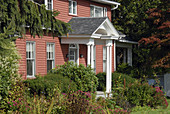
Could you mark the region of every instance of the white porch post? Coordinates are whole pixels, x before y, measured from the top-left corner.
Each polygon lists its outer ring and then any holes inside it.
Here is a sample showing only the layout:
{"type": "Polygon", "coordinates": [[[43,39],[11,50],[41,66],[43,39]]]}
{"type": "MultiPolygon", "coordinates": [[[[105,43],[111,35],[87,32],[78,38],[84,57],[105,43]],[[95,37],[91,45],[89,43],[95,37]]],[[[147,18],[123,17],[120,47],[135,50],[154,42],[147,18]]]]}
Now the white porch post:
{"type": "Polygon", "coordinates": [[[77,44],[77,65],[79,65],[79,44],[77,44]]]}
{"type": "Polygon", "coordinates": [[[109,80],[111,80],[111,81],[109,81],[110,85],[111,88],[112,82],[112,49],[112,45],[108,48],[110,48],[110,79],[109,80]]]}
{"type": "Polygon", "coordinates": [[[87,44],[87,65],[91,65],[92,69],[94,65],[93,64],[93,49],[94,43],[94,39],[89,39],[88,43],[87,44]]]}
{"type": "Polygon", "coordinates": [[[93,52],[94,54],[93,49],[94,45],[92,43],[91,48],[91,68],[94,68],[93,59],[93,54],[94,56],[93,52]]]}
{"type": "Polygon", "coordinates": [[[106,66],[107,66],[106,69],[107,67],[106,72],[106,93],[110,93],[111,92],[111,88],[112,74],[112,40],[106,40],[106,44],[107,48],[106,47],[107,51],[107,59],[106,66]]]}
{"type": "Polygon", "coordinates": [[[106,92],[109,93],[110,93],[111,90],[109,89],[111,89],[110,84],[110,70],[109,66],[110,68],[109,61],[110,57],[109,56],[109,46],[107,46],[106,52],[107,50],[106,55],[107,58],[106,63],[106,92]]]}
{"type": "Polygon", "coordinates": [[[114,71],[116,71],[116,41],[114,39],[114,71]]]}
{"type": "Polygon", "coordinates": [[[87,65],[90,65],[90,44],[87,44],[87,65]]]}

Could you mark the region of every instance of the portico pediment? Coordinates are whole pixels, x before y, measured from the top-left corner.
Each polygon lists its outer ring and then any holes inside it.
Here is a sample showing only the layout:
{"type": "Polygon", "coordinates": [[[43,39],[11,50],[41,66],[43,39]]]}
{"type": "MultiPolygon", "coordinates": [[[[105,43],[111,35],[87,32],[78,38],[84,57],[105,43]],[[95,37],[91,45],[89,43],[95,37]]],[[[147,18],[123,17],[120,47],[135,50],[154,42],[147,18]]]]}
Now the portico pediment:
{"type": "Polygon", "coordinates": [[[105,38],[114,39],[116,38],[117,39],[119,38],[119,34],[118,32],[107,17],[73,17],[69,22],[71,26],[72,31],[70,31],[68,36],[63,36],[61,37],[76,38],[81,38],[81,37],[85,38],[85,36],[88,38],[96,38],[101,39],[105,38]]]}

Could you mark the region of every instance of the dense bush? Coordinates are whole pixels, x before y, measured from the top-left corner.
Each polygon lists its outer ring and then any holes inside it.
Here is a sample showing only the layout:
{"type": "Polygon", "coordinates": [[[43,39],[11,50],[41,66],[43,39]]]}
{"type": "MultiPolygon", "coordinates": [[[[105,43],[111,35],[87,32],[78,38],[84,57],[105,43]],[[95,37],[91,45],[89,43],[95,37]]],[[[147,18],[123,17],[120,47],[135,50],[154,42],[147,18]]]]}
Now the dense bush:
{"type": "Polygon", "coordinates": [[[27,87],[28,86],[30,90],[29,90],[32,95],[37,94],[39,95],[44,94],[46,96],[51,96],[53,95],[55,91],[54,92],[54,88],[56,88],[56,86],[60,88],[61,90],[61,92],[67,93],[69,91],[76,91],[77,89],[77,87],[75,83],[68,78],[66,77],[61,76],[63,75],[57,74],[52,74],[50,73],[45,76],[41,77],[42,76],[38,76],[36,79],[28,79],[23,82],[25,83],[27,87]]]}
{"type": "Polygon", "coordinates": [[[163,93],[159,88],[159,87],[154,88],[151,86],[146,82],[140,83],[142,82],[136,81],[134,83],[129,85],[127,89],[125,89],[125,97],[126,95],[129,102],[132,106],[148,106],[152,107],[157,108],[157,106],[163,106],[161,107],[166,108],[168,105],[165,97],[163,93]]]}
{"type": "Polygon", "coordinates": [[[112,83],[114,88],[118,80],[122,83],[125,84],[125,88],[126,87],[130,84],[134,82],[135,82],[135,78],[133,78],[130,76],[126,74],[120,73],[112,73],[112,83]],[[125,83],[124,81],[125,79],[125,83]]]}
{"type": "Polygon", "coordinates": [[[94,72],[92,68],[89,66],[85,67],[85,66],[81,64],[79,65],[73,63],[73,62],[69,62],[62,65],[61,65],[57,68],[52,71],[52,73],[57,74],[55,73],[59,73],[69,78],[76,83],[78,90],[86,91],[90,91],[92,92],[96,91],[96,90],[98,83],[97,77],[96,77],[94,72]]]}
{"type": "MultiPolygon", "coordinates": [[[[127,87],[129,84],[134,82],[135,80],[135,79],[126,74],[118,73],[112,73],[112,83],[113,87],[115,87],[115,83],[116,85],[118,78],[123,84],[124,82],[124,78],[125,80],[125,86],[127,87]]],[[[99,73],[96,75],[98,79],[99,84],[97,88],[97,90],[101,91],[105,91],[106,89],[106,74],[104,71],[103,73],[99,73]]]]}
{"type": "Polygon", "coordinates": [[[106,73],[104,72],[100,73],[99,72],[96,76],[98,79],[99,84],[98,85],[97,90],[100,91],[105,91],[106,89],[106,73]]]}
{"type": "Polygon", "coordinates": [[[126,74],[131,74],[132,68],[133,67],[128,65],[130,64],[124,63],[123,63],[119,65],[118,66],[116,70],[116,72],[126,74]]]}
{"type": "Polygon", "coordinates": [[[14,83],[15,83],[18,78],[19,74],[18,76],[18,62],[19,58],[20,58],[16,49],[14,43],[10,43],[12,44],[8,44],[8,47],[6,47],[9,51],[10,49],[10,53],[2,55],[0,53],[0,109],[6,108],[8,96],[9,95],[9,91],[14,83]]]}

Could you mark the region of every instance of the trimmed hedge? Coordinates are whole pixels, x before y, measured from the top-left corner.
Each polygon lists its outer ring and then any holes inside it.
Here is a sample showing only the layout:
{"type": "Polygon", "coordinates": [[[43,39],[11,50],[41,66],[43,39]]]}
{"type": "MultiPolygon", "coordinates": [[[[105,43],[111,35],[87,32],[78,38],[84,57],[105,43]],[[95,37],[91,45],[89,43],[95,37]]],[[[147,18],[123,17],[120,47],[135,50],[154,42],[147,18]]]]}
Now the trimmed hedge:
{"type": "Polygon", "coordinates": [[[67,77],[64,77],[60,74],[52,74],[50,73],[45,76],[41,77],[39,76],[35,78],[37,79],[28,79],[24,81],[25,85],[30,89],[29,91],[31,95],[34,95],[35,93],[39,95],[40,96],[42,94],[48,97],[48,96],[52,96],[53,95],[55,91],[54,91],[56,86],[58,86],[61,91],[61,92],[66,93],[70,91],[76,91],[77,89],[77,88],[76,84],[67,77]]]}
{"type": "MultiPolygon", "coordinates": [[[[122,82],[120,83],[124,83],[124,78],[126,82],[126,87],[130,84],[134,82],[135,80],[135,79],[126,74],[118,73],[112,73],[112,84],[113,86],[111,87],[115,87],[115,85],[118,79],[122,82]]],[[[98,91],[105,91],[106,89],[106,73],[104,72],[100,73],[99,73],[96,75],[98,79],[99,84],[97,88],[98,91]]]]}

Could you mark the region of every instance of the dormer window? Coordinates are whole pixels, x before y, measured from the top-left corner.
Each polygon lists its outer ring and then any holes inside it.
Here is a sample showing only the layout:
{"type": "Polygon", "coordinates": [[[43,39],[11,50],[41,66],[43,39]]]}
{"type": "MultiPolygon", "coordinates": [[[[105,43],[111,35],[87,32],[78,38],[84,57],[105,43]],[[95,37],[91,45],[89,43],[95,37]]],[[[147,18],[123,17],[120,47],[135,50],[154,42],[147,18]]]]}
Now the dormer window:
{"type": "Polygon", "coordinates": [[[77,2],[75,1],[69,0],[69,14],[73,15],[77,15],[77,2]]]}
{"type": "Polygon", "coordinates": [[[53,0],[32,0],[35,2],[39,4],[45,4],[46,5],[46,9],[49,10],[53,10],[53,0]]]}
{"type": "Polygon", "coordinates": [[[106,7],[102,7],[91,5],[90,7],[90,11],[91,17],[107,17],[107,8],[106,7]]]}

